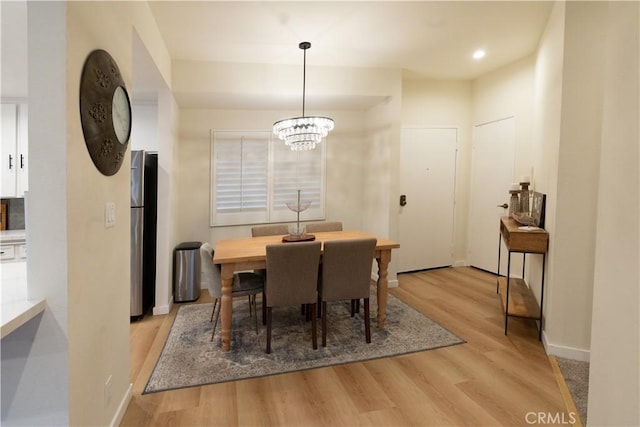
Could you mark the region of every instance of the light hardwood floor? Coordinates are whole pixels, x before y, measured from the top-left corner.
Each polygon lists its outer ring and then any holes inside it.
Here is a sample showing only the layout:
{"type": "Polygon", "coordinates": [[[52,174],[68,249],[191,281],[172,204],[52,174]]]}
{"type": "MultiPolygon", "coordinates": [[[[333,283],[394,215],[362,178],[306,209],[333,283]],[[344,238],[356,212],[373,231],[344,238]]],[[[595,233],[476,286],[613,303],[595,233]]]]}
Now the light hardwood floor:
{"type": "MultiPolygon", "coordinates": [[[[175,308],[169,315],[149,317],[131,325],[131,376],[134,384],[132,400],[122,421],[121,426],[270,426],[351,426],[364,425],[403,426],[486,425],[525,426],[538,419],[538,414],[564,414],[564,420],[568,420],[563,399],[548,358],[538,338],[535,322],[510,317],[508,335],[504,336],[504,322],[494,275],[472,268],[462,267],[399,275],[399,288],[392,288],[390,292],[465,340],[465,344],[390,358],[241,381],[142,395],[143,389],[162,348],[175,314],[175,308]]],[[[208,294],[205,290],[198,302],[209,302],[208,294]]]]}

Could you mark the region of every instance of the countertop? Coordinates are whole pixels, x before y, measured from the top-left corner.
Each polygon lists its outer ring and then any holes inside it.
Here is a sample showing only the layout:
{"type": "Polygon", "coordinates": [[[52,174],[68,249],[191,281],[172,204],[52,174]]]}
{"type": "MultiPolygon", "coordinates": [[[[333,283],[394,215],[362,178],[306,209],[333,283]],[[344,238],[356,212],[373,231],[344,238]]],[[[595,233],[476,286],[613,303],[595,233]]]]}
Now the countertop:
{"type": "Polygon", "coordinates": [[[9,262],[0,265],[1,283],[1,316],[0,338],[3,338],[45,310],[46,304],[45,299],[28,299],[27,282],[27,273],[26,262],[9,262]]]}

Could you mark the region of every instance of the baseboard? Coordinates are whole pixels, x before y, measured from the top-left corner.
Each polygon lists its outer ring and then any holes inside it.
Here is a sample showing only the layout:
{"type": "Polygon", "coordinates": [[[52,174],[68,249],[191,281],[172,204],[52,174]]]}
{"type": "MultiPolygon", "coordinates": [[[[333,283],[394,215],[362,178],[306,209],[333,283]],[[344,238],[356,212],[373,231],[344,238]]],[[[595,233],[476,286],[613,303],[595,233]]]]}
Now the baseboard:
{"type": "Polygon", "coordinates": [[[154,306],[153,311],[153,315],[164,315],[169,314],[172,308],[173,302],[173,297],[169,302],[168,304],[161,306],[154,306]]]}
{"type": "MultiPolygon", "coordinates": [[[[397,279],[393,279],[395,280],[388,280],[388,288],[394,288],[399,286],[399,283],[397,279]]],[[[378,275],[374,273],[372,273],[371,276],[371,280],[375,282],[377,282],[378,278],[378,275]]]]}
{"type": "Polygon", "coordinates": [[[115,427],[120,425],[123,418],[125,414],[129,404],[132,398],[132,393],[133,385],[131,382],[124,396],[119,405],[116,413],[111,421],[110,426],[115,427]]]}
{"type": "Polygon", "coordinates": [[[543,332],[543,343],[545,350],[547,354],[562,358],[580,361],[589,362],[590,360],[590,350],[581,349],[558,345],[550,343],[544,331],[543,332]]]}

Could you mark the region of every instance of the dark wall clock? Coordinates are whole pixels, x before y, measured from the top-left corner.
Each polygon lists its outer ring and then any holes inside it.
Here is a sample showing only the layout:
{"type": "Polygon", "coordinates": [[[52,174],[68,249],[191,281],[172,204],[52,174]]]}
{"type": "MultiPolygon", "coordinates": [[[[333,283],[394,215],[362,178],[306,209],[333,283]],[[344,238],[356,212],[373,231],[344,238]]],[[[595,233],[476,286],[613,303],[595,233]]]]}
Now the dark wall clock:
{"type": "Polygon", "coordinates": [[[115,175],[122,165],[128,144],[131,131],[131,105],[124,81],[116,63],[109,53],[103,50],[95,50],[90,53],[85,61],[81,76],[80,89],[80,114],[84,139],[91,158],[97,169],[106,176],[115,175]]]}

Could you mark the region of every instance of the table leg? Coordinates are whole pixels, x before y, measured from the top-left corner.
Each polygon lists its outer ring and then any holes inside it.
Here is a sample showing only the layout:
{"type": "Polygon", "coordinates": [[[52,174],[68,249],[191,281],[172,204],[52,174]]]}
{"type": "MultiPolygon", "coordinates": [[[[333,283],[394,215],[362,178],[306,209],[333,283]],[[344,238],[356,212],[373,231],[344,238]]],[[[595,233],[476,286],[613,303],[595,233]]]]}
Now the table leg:
{"type": "Polygon", "coordinates": [[[232,316],[232,292],[234,269],[234,264],[222,264],[221,268],[222,290],[221,304],[220,308],[221,326],[221,337],[222,351],[229,351],[231,342],[232,316]]]}
{"type": "Polygon", "coordinates": [[[377,320],[377,324],[379,328],[383,328],[385,324],[386,318],[387,293],[388,285],[388,267],[391,257],[391,250],[381,250],[379,257],[376,258],[378,266],[377,295],[377,303],[378,307],[377,320]]]}

